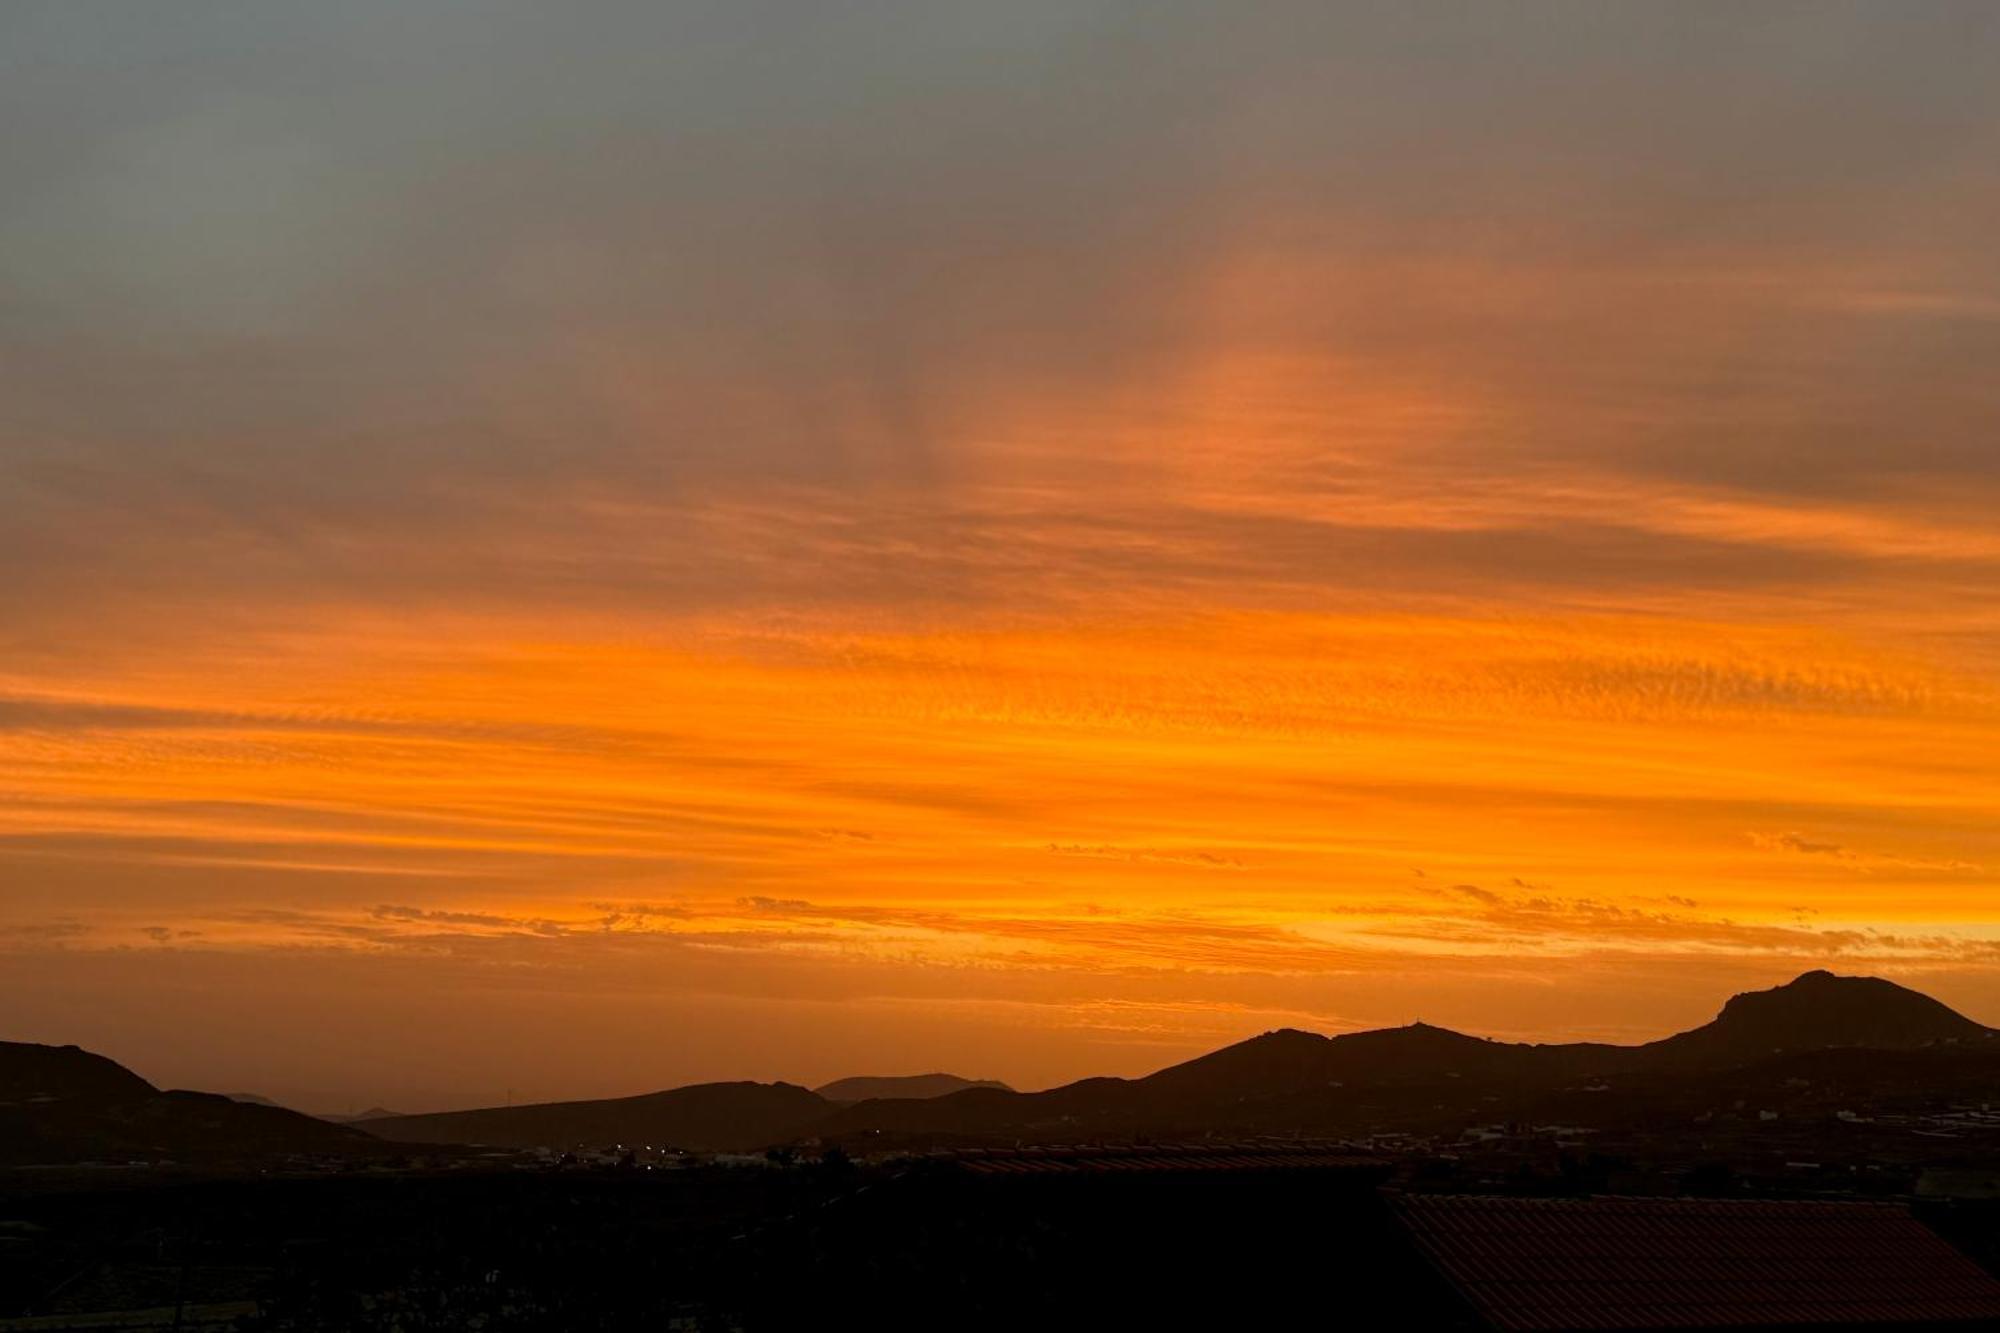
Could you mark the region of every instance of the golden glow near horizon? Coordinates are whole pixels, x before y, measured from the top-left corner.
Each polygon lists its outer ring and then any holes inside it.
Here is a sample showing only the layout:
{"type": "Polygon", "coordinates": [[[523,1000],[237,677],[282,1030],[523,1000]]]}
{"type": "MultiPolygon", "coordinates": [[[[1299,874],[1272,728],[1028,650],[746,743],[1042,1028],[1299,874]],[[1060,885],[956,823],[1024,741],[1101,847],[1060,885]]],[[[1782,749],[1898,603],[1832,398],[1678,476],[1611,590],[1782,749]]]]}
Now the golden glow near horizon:
{"type": "MultiPolygon", "coordinates": [[[[34,317],[9,316],[0,502],[0,992],[23,1039],[85,1041],[163,1078],[414,1104],[626,1091],[703,1077],[816,1078],[939,1067],[1026,1084],[1148,1068],[1279,1023],[1329,1029],[1426,1019],[1507,1037],[1642,1039],[1703,1018],[1730,991],[1817,966],[1892,974],[2000,1021],[2000,489],[1991,159],[1853,132],[1838,163],[1813,157],[1849,85],[1804,57],[1754,76],[1688,32],[1713,86],[1772,94],[1791,115],[1740,127],[1665,66],[1518,88],[1371,29],[1447,19],[1353,20],[1452,93],[1441,110],[1365,82],[1332,91],[1281,53],[1342,37],[1277,11],[1248,34],[1162,36],[1204,58],[1182,76],[1232,97],[1198,120],[1141,60],[1086,78],[1059,58],[1083,37],[1035,28],[885,52],[842,29],[824,69],[782,45],[770,100],[611,67],[599,105],[561,102],[595,49],[495,44],[549,77],[503,111],[377,70],[399,114],[457,137],[451,172],[417,172],[403,121],[240,87],[227,99],[172,87],[176,116],[111,136],[0,232],[34,317]],[[869,83],[870,61],[972,62],[1004,35],[1056,110],[980,86],[869,83]],[[1366,114],[1372,96],[1414,117],[1483,114],[1416,144],[1366,114]],[[1043,118],[1093,117],[1099,138],[1070,146],[1043,118]],[[1570,115],[1565,98],[1610,98],[1604,117],[1570,115]],[[485,137],[515,116],[549,137],[485,137]],[[571,200],[560,217],[515,178],[571,200]]],[[[1884,122],[1950,136],[1958,96],[1993,101],[1952,33],[1913,26],[1932,71],[1880,70],[1884,122]]],[[[122,67],[52,19],[35,39],[97,77],[122,67]]],[[[344,67],[352,34],[331,18],[295,54],[344,67]]],[[[412,71],[456,77],[428,31],[407,33],[412,71]]],[[[1575,12],[1582,71],[1619,63],[1575,12]]],[[[1553,58],[1510,30],[1512,60],[1553,58]]]]}

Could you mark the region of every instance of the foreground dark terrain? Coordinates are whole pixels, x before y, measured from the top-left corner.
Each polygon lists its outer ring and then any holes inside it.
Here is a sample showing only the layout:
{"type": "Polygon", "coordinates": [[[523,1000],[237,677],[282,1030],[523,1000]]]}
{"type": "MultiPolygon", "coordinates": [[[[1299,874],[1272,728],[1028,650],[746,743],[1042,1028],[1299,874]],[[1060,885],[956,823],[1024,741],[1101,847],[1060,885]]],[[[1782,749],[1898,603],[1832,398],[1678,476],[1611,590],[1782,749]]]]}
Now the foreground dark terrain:
{"type": "Polygon", "coordinates": [[[1509,1045],[1422,1026],[1333,1037],[1273,1032],[1138,1080],[1098,1079],[1031,1094],[940,1075],[828,1085],[708,1084],[628,1098],[332,1123],[271,1106],[153,1087],[107,1059],[69,1047],[0,1046],[0,1327],[475,1328],[787,1328],[827,1322],[896,1327],[1295,1325],[1301,1283],[1339,1293],[1351,1327],[1627,1327],[1641,1306],[1723,1326],[1982,1327],[2000,1292],[1985,1287],[2000,1250],[2000,1036],[1924,996],[1883,981],[1811,972],[1780,988],[1734,997],[1711,1024],[1644,1047],[1509,1045]],[[1552,1310],[1587,1292],[1598,1310],[1521,1325],[1479,1308],[1478,1265],[1445,1277],[1460,1223],[1473,1257],[1510,1244],[1540,1245],[1495,1291],[1547,1291],[1552,1310]],[[1638,1250],[1587,1257],[1590,1238],[1624,1225],[1617,1214],[1425,1212],[1420,1201],[1500,1197],[1589,1210],[1613,1195],[1662,1201],[1638,1250]],[[1715,1271],[1693,1256],[1752,1243],[1766,1249],[1715,1271]],[[1734,1314],[1701,1313],[1726,1288],[1734,1314]]]}
{"type": "Polygon", "coordinates": [[[796,1327],[823,1319],[864,1318],[906,1326],[991,1326],[1023,1318],[1062,1319],[1086,1306],[1140,1310],[1205,1304],[1276,1315],[1285,1294],[1259,1279],[1233,1284],[1137,1282],[1162,1263],[1211,1274],[1385,1262],[1372,1179],[1294,1170],[997,1181],[944,1168],[888,1170],[816,1163],[791,1169],[631,1172],[487,1172],[191,1182],[155,1188],[82,1189],[8,1201],[8,1312],[185,1307],[248,1328],[617,1328],[682,1319],[700,1327],[796,1327]]]}
{"type": "MultiPolygon", "coordinates": [[[[822,1161],[768,1169],[380,1172],[317,1178],[239,1178],[150,1183],[49,1179],[0,1205],[2,1327],[231,1327],[241,1329],[521,1329],[895,1327],[1300,1327],[1302,1298],[1337,1292],[1346,1327],[1485,1328],[1398,1221],[1407,1201],[1458,1197],[1395,1188],[1392,1165],[1247,1149],[1227,1168],[1192,1166],[1164,1150],[1140,1164],[1061,1166],[1016,1157],[996,1171],[944,1160],[877,1166],[822,1161]]],[[[1919,1203],[1914,1219],[1990,1270],[2000,1251],[2000,1205],[1919,1203]]],[[[1715,1282],[1685,1259],[1645,1265],[1663,1300],[1715,1282]]],[[[1795,1205],[1690,1200],[1675,1207],[1768,1209],[1795,1205]]],[[[1909,1295],[1930,1299],[1935,1283],[1891,1275],[1909,1295]]],[[[1825,1270],[1839,1254],[1787,1255],[1825,1270]]],[[[1869,1210],[1887,1205],[1806,1203],[1804,1207],[1869,1210]]],[[[1840,1277],[1873,1255],[1867,1249],[1841,1263],[1840,1277]]],[[[1756,1275],[1757,1291],[1785,1277],[1756,1275]]]]}

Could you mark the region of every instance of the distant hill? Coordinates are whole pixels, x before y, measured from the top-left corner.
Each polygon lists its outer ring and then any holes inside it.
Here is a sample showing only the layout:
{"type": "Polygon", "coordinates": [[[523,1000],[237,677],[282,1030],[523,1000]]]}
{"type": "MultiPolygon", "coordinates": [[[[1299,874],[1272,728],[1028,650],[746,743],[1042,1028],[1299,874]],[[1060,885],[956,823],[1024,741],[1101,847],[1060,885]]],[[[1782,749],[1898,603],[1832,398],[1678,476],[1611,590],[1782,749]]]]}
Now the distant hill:
{"type": "Polygon", "coordinates": [[[160,1090],[113,1061],[76,1047],[0,1042],[0,1165],[54,1164],[104,1160],[214,1161],[303,1154],[340,1155],[377,1152],[381,1144],[360,1133],[274,1106],[252,1104],[216,1094],[160,1090]]]}
{"type": "Polygon", "coordinates": [[[929,1099],[975,1088],[982,1088],[1012,1091],[1005,1083],[995,1080],[970,1080],[946,1072],[904,1076],[856,1076],[830,1082],[814,1090],[817,1095],[829,1101],[845,1103],[869,1100],[929,1099]]]}
{"type": "Polygon", "coordinates": [[[833,1104],[805,1088],[783,1083],[727,1082],[695,1085],[627,1098],[553,1103],[373,1119],[360,1126],[368,1133],[390,1140],[472,1144],[505,1147],[604,1147],[617,1144],[662,1146],[715,1151],[751,1150],[792,1138],[834,1109],[833,1104]]]}
{"type": "MultiPolygon", "coordinates": [[[[313,1113],[315,1118],[335,1124],[343,1125],[358,1124],[373,1120],[397,1117],[404,1113],[377,1106],[353,1113],[313,1113]]],[[[226,1094],[231,1100],[247,1104],[276,1107],[281,1104],[258,1094],[239,1092],[226,1094]]]]}
{"type": "Polygon", "coordinates": [[[376,1106],[357,1113],[347,1114],[328,1114],[321,1117],[334,1123],[343,1124],[361,1124],[371,1121],[403,1117],[403,1113],[376,1106]]]}

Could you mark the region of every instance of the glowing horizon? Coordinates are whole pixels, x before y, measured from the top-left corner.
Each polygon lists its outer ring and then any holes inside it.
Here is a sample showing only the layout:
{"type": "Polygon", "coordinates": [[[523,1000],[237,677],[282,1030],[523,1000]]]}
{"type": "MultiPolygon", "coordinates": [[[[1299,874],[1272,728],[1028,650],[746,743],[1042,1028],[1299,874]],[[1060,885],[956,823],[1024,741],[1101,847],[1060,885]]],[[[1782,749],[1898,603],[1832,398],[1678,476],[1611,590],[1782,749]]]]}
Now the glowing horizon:
{"type": "Polygon", "coordinates": [[[1973,7],[1736,17],[1545,6],[1536,18],[1273,4],[1246,23],[1200,9],[942,6],[899,24],[763,4],[707,15],[609,4],[582,30],[419,7],[104,25],[58,5],[23,13],[0,60],[31,128],[0,165],[19,184],[0,205],[0,394],[0,983],[17,1039],[82,1042],[163,1081],[412,1110],[740,1077],[805,1081],[938,1068],[1025,1085],[1145,1070],[1281,1023],[1333,1031],[1420,1019],[1500,1037],[1644,1039],[1701,1021],[1730,993],[1817,966],[1888,975],[2000,1020],[2000,299],[1994,90],[1974,52],[1997,20],[1973,7]]]}

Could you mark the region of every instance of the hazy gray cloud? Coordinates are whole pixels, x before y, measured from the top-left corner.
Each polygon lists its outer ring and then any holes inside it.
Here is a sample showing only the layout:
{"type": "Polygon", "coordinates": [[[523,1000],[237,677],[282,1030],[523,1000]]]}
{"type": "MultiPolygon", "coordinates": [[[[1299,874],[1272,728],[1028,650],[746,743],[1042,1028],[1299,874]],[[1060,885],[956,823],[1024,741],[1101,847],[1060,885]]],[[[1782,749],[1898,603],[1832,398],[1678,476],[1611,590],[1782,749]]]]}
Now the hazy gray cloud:
{"type": "MultiPolygon", "coordinates": [[[[2000,226],[2000,102],[1983,59],[1999,21],[1987,5],[1773,6],[1726,16],[1672,6],[1019,5],[591,4],[580,9],[367,1],[336,6],[15,4],[0,22],[8,131],[0,145],[0,458],[8,621],[31,625],[80,602],[217,585],[238,596],[384,596],[498,581],[550,600],[576,587],[648,606],[872,595],[948,603],[996,579],[986,563],[1026,535],[1016,520],[987,535],[962,503],[994,474],[973,460],[1009,404],[1169,385],[1219,352],[1251,346],[1473,402],[1477,417],[1457,433],[1395,443],[1396,463],[1473,475],[1537,465],[1779,495],[1872,501],[1915,491],[1971,517],[1993,496],[2000,302],[1986,241],[2000,226]],[[826,576],[709,539],[713,498],[802,486],[825,508],[893,486],[949,520],[865,513],[884,553],[854,550],[826,576]],[[632,551],[595,501],[650,501],[664,527],[632,551]],[[1229,294],[1247,270],[1277,288],[1245,304],[1229,294]]],[[[1123,522],[1155,539],[1068,552],[1078,576],[1149,585],[1192,575],[1416,592],[1484,569],[1530,586],[1830,585],[1872,572],[1857,556],[1671,535],[1615,522],[1437,534],[1127,502],[1123,522]]],[[[1083,459],[1105,448],[1084,412],[1062,447],[1083,459]]],[[[1922,577],[1991,582],[1990,563],[1924,569],[1922,577]]],[[[1306,467],[1331,467],[1339,427],[1306,467]]]]}

